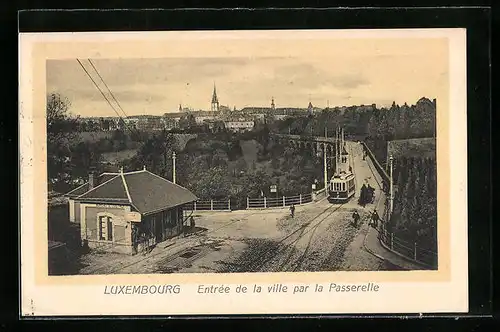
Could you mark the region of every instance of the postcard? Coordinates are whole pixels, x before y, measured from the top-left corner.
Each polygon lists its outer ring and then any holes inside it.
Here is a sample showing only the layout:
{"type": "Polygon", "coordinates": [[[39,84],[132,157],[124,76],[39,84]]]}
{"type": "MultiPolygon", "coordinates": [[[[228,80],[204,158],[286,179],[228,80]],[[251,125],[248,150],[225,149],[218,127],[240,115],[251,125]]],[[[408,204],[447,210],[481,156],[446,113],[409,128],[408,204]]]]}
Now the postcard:
{"type": "Polygon", "coordinates": [[[444,313],[468,311],[466,73],[466,29],[399,29],[391,30],[308,30],[20,33],[20,74],[21,288],[21,316],[184,315],[227,315],[444,313]]]}

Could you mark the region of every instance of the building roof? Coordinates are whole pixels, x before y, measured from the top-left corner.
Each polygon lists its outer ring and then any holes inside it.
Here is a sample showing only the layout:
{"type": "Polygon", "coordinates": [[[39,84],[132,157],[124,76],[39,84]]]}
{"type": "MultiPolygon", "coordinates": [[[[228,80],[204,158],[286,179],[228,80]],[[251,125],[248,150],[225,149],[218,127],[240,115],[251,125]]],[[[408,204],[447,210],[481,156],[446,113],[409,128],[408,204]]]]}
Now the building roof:
{"type": "Polygon", "coordinates": [[[128,204],[132,205],[136,210],[142,214],[148,214],[152,213],[195,201],[198,199],[195,195],[185,188],[171,182],[157,175],[146,170],[124,173],[116,173],[114,177],[91,190],[75,198],[75,200],[84,201],[114,202],[128,204]]]}
{"type": "MultiPolygon", "coordinates": [[[[77,197],[89,191],[89,186],[88,182],[80,186],[65,194],[65,196],[70,197],[77,197]]],[[[117,175],[119,174],[117,173],[102,173],[102,174],[95,178],[94,187],[95,187],[111,179],[117,175]]]]}
{"type": "Polygon", "coordinates": [[[172,112],[170,113],[165,113],[163,116],[166,118],[180,118],[185,115],[185,112],[172,112]]]}

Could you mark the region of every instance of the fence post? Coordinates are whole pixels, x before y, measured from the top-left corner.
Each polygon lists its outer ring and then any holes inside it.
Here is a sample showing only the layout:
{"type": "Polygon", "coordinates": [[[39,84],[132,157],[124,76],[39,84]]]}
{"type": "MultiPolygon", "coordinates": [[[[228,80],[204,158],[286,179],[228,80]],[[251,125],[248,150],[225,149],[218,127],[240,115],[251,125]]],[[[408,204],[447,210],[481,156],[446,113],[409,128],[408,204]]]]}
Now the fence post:
{"type": "Polygon", "coordinates": [[[196,200],[194,203],[194,211],[196,211],[196,200]]]}
{"type": "Polygon", "coordinates": [[[416,262],[417,258],[417,244],[415,241],[414,246],[414,259],[416,262]]]}
{"type": "Polygon", "coordinates": [[[303,204],[302,203],[302,196],[303,195],[299,194],[299,205],[303,204]]]}
{"type": "Polygon", "coordinates": [[[213,200],[211,199],[210,201],[211,205],[210,204],[211,207],[212,212],[213,210],[213,200]]]}
{"type": "Polygon", "coordinates": [[[249,207],[249,198],[247,195],[247,210],[249,207]]]}
{"type": "Polygon", "coordinates": [[[229,197],[228,202],[228,209],[230,212],[231,208],[231,202],[229,197]]]}
{"type": "Polygon", "coordinates": [[[393,239],[394,233],[391,233],[391,251],[393,248],[393,239]]]}
{"type": "Polygon", "coordinates": [[[285,201],[285,196],[283,196],[283,207],[285,207],[286,206],[285,201]]]}
{"type": "Polygon", "coordinates": [[[264,197],[264,208],[266,208],[266,197],[264,197]]]}

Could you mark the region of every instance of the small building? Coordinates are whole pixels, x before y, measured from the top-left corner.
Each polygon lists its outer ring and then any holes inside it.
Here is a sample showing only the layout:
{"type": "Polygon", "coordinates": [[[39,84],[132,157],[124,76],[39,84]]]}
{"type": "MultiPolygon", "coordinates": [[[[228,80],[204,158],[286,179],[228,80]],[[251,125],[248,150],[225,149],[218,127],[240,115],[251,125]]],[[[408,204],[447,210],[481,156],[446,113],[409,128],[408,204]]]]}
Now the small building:
{"type": "Polygon", "coordinates": [[[112,173],[104,173],[99,176],[89,175],[89,182],[73,190],[66,195],[69,199],[70,213],[70,221],[80,223],[80,232],[82,244],[95,249],[130,254],[134,254],[182,233],[184,221],[184,209],[198,199],[195,195],[186,189],[144,169],[140,171],[112,173]]]}
{"type": "Polygon", "coordinates": [[[240,119],[231,119],[227,121],[225,121],[225,128],[226,128],[230,131],[237,132],[241,132],[248,131],[253,129],[256,123],[252,120],[247,119],[243,118],[238,118],[240,119]]]}

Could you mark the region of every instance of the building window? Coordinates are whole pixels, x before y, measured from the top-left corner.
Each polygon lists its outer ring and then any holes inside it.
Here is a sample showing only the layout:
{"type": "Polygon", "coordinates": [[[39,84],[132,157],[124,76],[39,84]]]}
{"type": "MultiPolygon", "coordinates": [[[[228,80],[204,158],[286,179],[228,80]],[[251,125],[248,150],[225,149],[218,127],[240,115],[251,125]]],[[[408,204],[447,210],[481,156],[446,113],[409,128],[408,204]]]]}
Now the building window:
{"type": "Polygon", "coordinates": [[[99,219],[99,225],[98,223],[99,231],[99,239],[102,240],[112,241],[113,239],[113,231],[112,218],[108,216],[100,216],[99,219]]]}

